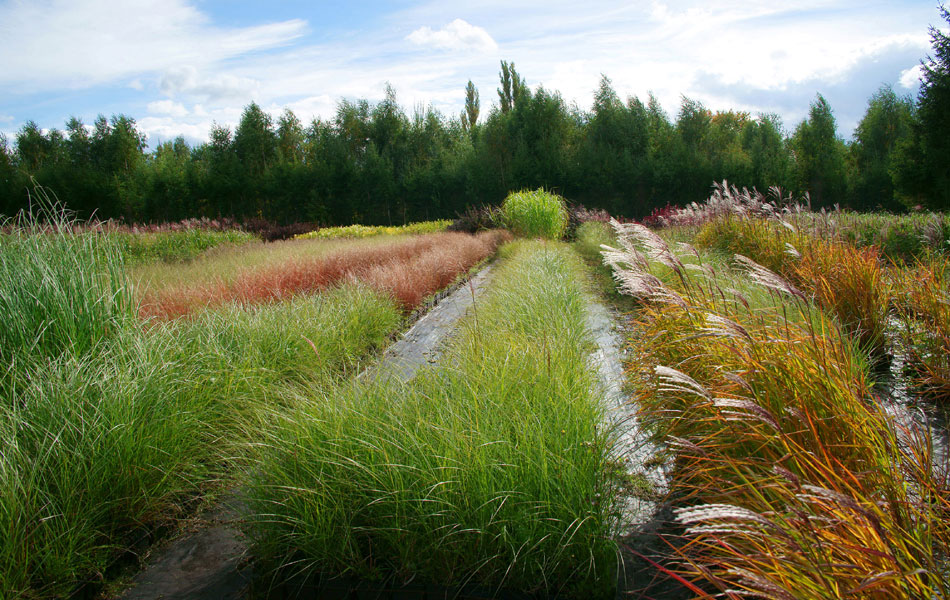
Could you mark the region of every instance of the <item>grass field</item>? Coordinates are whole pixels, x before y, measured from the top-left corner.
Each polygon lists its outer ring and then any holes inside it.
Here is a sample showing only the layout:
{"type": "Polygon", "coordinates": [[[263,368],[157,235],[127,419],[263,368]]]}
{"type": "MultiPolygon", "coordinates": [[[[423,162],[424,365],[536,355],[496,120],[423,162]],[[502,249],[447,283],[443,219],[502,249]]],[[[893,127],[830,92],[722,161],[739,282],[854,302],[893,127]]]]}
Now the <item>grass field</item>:
{"type": "MultiPolygon", "coordinates": [[[[51,598],[96,593],[124,552],[173,529],[223,489],[245,485],[252,511],[246,523],[257,569],[275,585],[295,577],[360,581],[363,590],[432,585],[455,592],[589,598],[614,598],[623,549],[617,539],[619,514],[632,485],[614,456],[619,433],[608,425],[600,382],[588,359],[594,347],[584,309],[594,293],[628,313],[627,383],[642,422],[669,459],[674,523],[660,527],[660,547],[631,548],[680,589],[668,597],[859,598],[943,598],[950,592],[950,467],[940,434],[950,393],[950,270],[947,216],[818,214],[721,185],[707,203],[668,213],[664,229],[590,221],[577,226],[573,245],[492,231],[472,235],[440,231],[445,223],[421,224],[419,230],[326,232],[308,239],[263,244],[236,233],[206,231],[100,232],[48,213],[49,225],[5,223],[0,238],[0,540],[0,598],[51,598]],[[495,255],[501,257],[490,288],[475,304],[440,360],[408,383],[355,379],[406,324],[406,315],[495,255]]],[[[514,194],[498,217],[528,237],[558,237],[568,221],[562,200],[543,191],[514,194]]]]}
{"type": "Polygon", "coordinates": [[[0,419],[0,598],[64,597],[87,585],[98,585],[128,546],[186,516],[220,488],[233,484],[237,467],[265,421],[291,404],[301,388],[316,394],[355,374],[404,324],[404,307],[392,288],[420,300],[490,255],[502,238],[474,237],[440,252],[440,240],[384,239],[362,242],[310,242],[322,246],[241,244],[218,247],[196,259],[172,264],[163,256],[138,253],[126,264],[129,244],[118,235],[101,235],[63,220],[39,234],[34,226],[10,227],[0,239],[0,309],[6,318],[0,341],[2,364],[0,419]],[[312,293],[281,294],[278,302],[211,302],[184,320],[153,321],[143,328],[141,301],[134,284],[148,273],[168,274],[172,281],[195,281],[209,273],[233,271],[235,282],[273,273],[292,256],[374,256],[372,249],[388,247],[427,248],[442,264],[400,263],[407,281],[392,278],[378,261],[312,293]],[[248,254],[260,262],[254,272],[238,266],[248,254]],[[426,277],[411,277],[421,267],[429,271],[426,277]]]}

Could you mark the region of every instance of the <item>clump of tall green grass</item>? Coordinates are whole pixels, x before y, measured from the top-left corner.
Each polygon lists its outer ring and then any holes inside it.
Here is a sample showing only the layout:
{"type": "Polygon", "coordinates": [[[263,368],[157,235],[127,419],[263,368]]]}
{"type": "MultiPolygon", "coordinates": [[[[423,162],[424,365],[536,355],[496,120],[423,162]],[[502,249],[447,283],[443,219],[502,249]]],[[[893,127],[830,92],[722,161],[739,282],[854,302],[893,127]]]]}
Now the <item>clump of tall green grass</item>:
{"type": "Polygon", "coordinates": [[[561,197],[541,189],[531,191],[513,192],[506,197],[500,209],[500,216],[505,225],[516,235],[531,238],[539,237],[549,239],[560,239],[564,234],[567,228],[569,220],[565,202],[561,197]]]}
{"type": "Polygon", "coordinates": [[[334,394],[314,397],[269,432],[252,485],[254,553],[282,576],[303,573],[363,578],[382,588],[410,582],[593,597],[609,597],[615,585],[616,551],[611,536],[616,488],[608,453],[613,437],[604,427],[604,410],[594,392],[597,378],[586,360],[593,343],[585,327],[585,299],[576,259],[566,247],[525,241],[503,251],[505,259],[486,298],[478,303],[439,366],[423,372],[410,384],[368,382],[344,387],[334,394]]]}
{"type": "Polygon", "coordinates": [[[125,278],[122,257],[118,247],[99,235],[74,232],[74,223],[45,196],[40,195],[41,215],[51,227],[44,231],[36,227],[33,217],[22,215],[16,220],[3,224],[8,233],[0,236],[0,312],[4,320],[0,333],[0,361],[7,370],[15,362],[40,356],[53,357],[67,350],[78,355],[87,353],[126,325],[135,316],[132,295],[125,278]]]}
{"type": "Polygon", "coordinates": [[[935,466],[928,433],[894,423],[871,398],[867,365],[854,340],[827,317],[792,283],[749,259],[739,259],[746,277],[736,277],[689,248],[681,255],[648,229],[617,225],[624,248],[607,254],[623,289],[643,301],[632,346],[640,359],[633,368],[643,418],[674,455],[673,498],[684,533],[672,546],[679,561],[677,569],[697,598],[711,597],[712,593],[780,599],[861,597],[932,598],[947,594],[946,561],[950,548],[950,528],[944,520],[950,505],[947,483],[935,466]],[[753,284],[771,293],[753,292],[753,284]]]}

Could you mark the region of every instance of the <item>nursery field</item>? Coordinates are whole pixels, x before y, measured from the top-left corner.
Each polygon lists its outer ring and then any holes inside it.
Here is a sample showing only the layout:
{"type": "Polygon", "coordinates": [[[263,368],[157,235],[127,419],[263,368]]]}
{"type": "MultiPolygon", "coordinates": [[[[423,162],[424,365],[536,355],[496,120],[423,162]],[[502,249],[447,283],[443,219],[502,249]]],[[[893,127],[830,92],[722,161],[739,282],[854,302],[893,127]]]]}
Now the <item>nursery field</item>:
{"type": "Polygon", "coordinates": [[[386,597],[533,598],[943,598],[950,592],[950,494],[946,426],[950,379],[950,217],[933,213],[902,216],[810,212],[790,198],[737,190],[722,184],[705,203],[665,212],[655,227],[612,221],[605,214],[573,209],[547,191],[520,192],[478,217],[492,228],[467,234],[438,221],[397,228],[333,228],[267,244],[243,231],[102,232],[50,212],[39,221],[9,222],[0,237],[0,598],[119,597],[146,555],[221,497],[239,491],[244,512],[240,521],[255,579],[243,597],[317,597],[325,593],[386,597]],[[491,280],[430,361],[409,380],[367,376],[385,348],[446,293],[491,261],[491,280]],[[596,301],[611,305],[626,346],[623,373],[629,418],[619,420],[606,401],[589,314],[596,301]],[[656,510],[629,523],[624,507],[639,497],[656,510]],[[629,440],[658,449],[648,466],[629,440]],[[642,475],[659,468],[663,485],[642,475]]]}

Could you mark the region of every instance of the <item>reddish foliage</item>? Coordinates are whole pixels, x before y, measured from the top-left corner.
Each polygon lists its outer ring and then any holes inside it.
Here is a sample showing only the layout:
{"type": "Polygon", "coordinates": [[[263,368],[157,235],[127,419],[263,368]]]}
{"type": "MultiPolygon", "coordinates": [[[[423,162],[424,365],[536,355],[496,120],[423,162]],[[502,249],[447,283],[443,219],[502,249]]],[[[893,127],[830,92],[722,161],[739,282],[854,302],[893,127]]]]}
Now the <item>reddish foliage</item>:
{"type": "Polygon", "coordinates": [[[493,253],[501,243],[510,238],[508,232],[490,231],[473,236],[454,232],[434,234],[394,242],[388,245],[342,250],[317,259],[300,260],[269,269],[244,274],[229,285],[206,285],[198,287],[176,288],[149,295],[142,302],[140,314],[143,318],[171,319],[186,315],[198,309],[236,301],[251,304],[279,301],[298,294],[313,293],[347,281],[361,281],[373,288],[389,294],[408,311],[416,307],[428,296],[450,284],[459,275],[493,253]]]}

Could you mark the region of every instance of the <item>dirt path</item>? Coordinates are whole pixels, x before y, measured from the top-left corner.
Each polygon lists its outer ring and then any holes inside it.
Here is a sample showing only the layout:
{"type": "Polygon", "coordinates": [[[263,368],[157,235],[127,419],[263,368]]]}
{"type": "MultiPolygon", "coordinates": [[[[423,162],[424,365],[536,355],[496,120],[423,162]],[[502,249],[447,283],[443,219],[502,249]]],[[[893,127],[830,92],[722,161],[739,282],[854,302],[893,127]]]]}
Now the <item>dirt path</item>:
{"type": "Polygon", "coordinates": [[[419,369],[429,363],[435,363],[445,347],[445,342],[455,330],[459,321],[475,303],[477,297],[481,295],[487,288],[493,276],[493,265],[488,265],[469,280],[443,299],[431,310],[424,315],[396,342],[389,347],[378,363],[360,374],[359,378],[372,378],[381,379],[394,377],[404,382],[411,380],[419,369]]]}
{"type": "Polygon", "coordinates": [[[644,565],[632,550],[641,551],[657,543],[656,532],[668,517],[666,508],[660,502],[668,490],[669,475],[667,463],[656,458],[660,449],[650,441],[642,430],[636,416],[636,408],[624,388],[623,342],[620,315],[613,310],[593,300],[588,306],[587,324],[595,339],[596,349],[589,359],[599,374],[609,426],[617,428],[618,440],[612,454],[622,464],[632,484],[630,491],[625,497],[616,534],[621,548],[622,568],[618,569],[618,577],[616,599],[628,597],[652,577],[650,568],[644,574],[644,565]]]}
{"type": "MultiPolygon", "coordinates": [[[[119,596],[119,600],[235,600],[248,598],[254,567],[248,556],[248,543],[240,530],[241,516],[246,512],[238,490],[229,493],[223,500],[200,516],[194,526],[159,550],[147,562],[145,569],[133,578],[132,587],[119,596]]],[[[423,365],[437,360],[447,340],[456,329],[458,322],[474,304],[491,280],[492,268],[490,264],[442,299],[416,322],[407,332],[384,353],[378,364],[360,374],[359,378],[382,378],[395,377],[408,382],[423,365]]]]}

